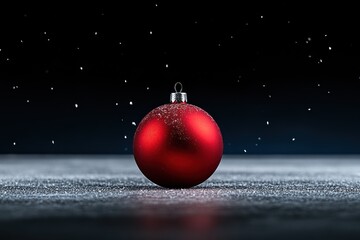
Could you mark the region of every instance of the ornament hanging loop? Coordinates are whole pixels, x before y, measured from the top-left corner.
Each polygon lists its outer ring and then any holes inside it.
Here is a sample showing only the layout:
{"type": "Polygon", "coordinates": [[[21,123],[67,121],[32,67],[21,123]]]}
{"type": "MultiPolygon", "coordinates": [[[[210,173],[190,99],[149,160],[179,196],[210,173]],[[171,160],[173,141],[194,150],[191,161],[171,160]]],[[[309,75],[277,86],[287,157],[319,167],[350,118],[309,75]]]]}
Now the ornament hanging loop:
{"type": "Polygon", "coordinates": [[[174,86],[175,93],[179,93],[180,92],[181,93],[183,89],[183,87],[181,83],[182,82],[176,82],[174,86]],[[177,90],[178,86],[180,86],[180,90],[179,91],[177,90]]]}
{"type": "Polygon", "coordinates": [[[184,92],[182,92],[183,88],[182,84],[180,82],[176,82],[174,86],[174,88],[175,92],[171,93],[170,98],[170,102],[173,103],[186,103],[187,101],[187,94],[184,92]],[[178,92],[178,88],[180,88],[179,90],[178,92]]]}

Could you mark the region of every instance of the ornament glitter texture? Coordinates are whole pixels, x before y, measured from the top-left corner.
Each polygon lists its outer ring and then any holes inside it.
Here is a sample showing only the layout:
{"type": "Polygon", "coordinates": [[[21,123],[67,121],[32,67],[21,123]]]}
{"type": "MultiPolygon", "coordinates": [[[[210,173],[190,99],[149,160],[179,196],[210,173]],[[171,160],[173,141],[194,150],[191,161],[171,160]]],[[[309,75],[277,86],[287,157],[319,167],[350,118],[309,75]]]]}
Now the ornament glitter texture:
{"type": "Polygon", "coordinates": [[[151,181],[161,186],[169,188],[188,188],[200,184],[211,176],[218,166],[222,157],[223,149],[223,142],[220,130],[213,118],[206,112],[198,107],[187,103],[187,95],[183,92],[181,83],[175,83],[175,93],[171,93],[170,99],[170,103],[157,107],[147,114],[140,123],[135,133],[133,145],[134,158],[141,172],[151,181]],[[180,92],[176,89],[180,86],[180,92]]]}

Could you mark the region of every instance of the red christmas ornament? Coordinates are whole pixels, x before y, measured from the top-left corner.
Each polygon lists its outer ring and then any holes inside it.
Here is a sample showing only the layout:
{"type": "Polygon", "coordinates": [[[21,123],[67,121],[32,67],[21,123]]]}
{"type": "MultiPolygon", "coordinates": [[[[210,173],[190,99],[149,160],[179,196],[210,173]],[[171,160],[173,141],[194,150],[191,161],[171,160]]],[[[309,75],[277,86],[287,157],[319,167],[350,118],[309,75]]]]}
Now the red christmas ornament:
{"type": "Polygon", "coordinates": [[[196,106],[187,103],[187,95],[183,92],[181,83],[175,83],[175,93],[171,93],[170,99],[171,103],[160,106],[154,109],[143,118],[138,127],[135,133],[133,147],[134,157],[137,164],[142,173],[151,181],[161,186],[169,188],[186,188],[198,185],[210,177],[219,165],[223,151],[223,145],[222,136],[219,128],[215,121],[207,112],[196,106]],[[180,91],[177,91],[177,86],[180,86],[180,91]]]}

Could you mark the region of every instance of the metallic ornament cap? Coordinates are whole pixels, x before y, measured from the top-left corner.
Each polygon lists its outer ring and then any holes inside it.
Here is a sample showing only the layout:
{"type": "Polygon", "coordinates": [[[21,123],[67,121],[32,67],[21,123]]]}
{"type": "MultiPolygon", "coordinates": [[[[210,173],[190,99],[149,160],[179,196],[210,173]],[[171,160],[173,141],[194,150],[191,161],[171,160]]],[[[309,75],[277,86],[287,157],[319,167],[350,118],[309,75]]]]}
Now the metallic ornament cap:
{"type": "Polygon", "coordinates": [[[187,101],[187,95],[184,91],[183,93],[182,90],[183,88],[181,83],[180,82],[176,82],[174,86],[175,92],[170,94],[170,102],[173,103],[186,103],[187,101]],[[177,88],[179,85],[180,89],[178,92],[177,88]]]}

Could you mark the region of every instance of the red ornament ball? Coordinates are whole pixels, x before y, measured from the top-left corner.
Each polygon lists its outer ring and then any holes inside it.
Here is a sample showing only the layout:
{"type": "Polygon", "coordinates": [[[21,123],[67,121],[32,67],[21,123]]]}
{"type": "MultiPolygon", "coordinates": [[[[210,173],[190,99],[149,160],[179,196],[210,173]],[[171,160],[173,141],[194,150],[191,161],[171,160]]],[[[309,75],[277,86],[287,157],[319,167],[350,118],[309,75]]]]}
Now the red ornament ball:
{"type": "Polygon", "coordinates": [[[166,104],[156,108],[146,115],[139,125],[135,133],[133,147],[135,161],[143,174],[151,181],[161,186],[169,188],[188,188],[200,184],[211,176],[218,166],[222,157],[223,149],[223,142],[220,130],[213,118],[206,112],[199,107],[183,102],[175,102],[174,103],[166,104]]]}

